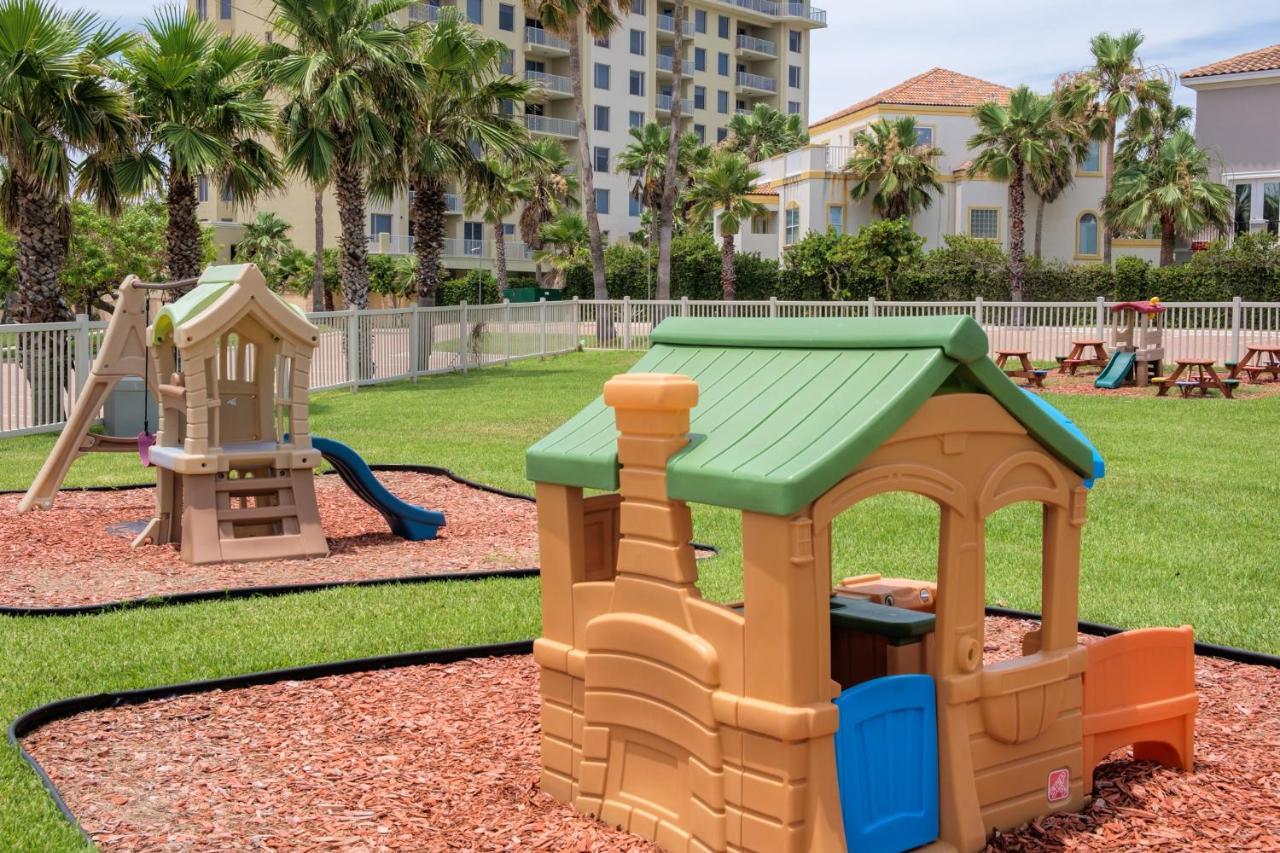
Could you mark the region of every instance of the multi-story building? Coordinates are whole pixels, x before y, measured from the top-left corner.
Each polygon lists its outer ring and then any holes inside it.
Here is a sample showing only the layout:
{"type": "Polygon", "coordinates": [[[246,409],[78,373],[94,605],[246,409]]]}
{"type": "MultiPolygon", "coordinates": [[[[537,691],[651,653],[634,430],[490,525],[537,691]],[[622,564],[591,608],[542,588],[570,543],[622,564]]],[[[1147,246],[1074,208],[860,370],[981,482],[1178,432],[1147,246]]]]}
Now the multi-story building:
{"type": "MultiPolygon", "coordinates": [[[[740,250],[775,258],[810,231],[854,233],[874,218],[869,197],[856,202],[851,195],[852,181],[844,171],[858,133],[876,120],[915,116],[919,142],[943,149],[935,164],[943,190],[933,197],[930,207],[913,216],[913,225],[930,249],[942,245],[945,234],[964,234],[998,241],[1007,248],[1009,236],[1008,184],[968,172],[974,153],[966,144],[977,128],[971,112],[976,105],[991,101],[1008,101],[1008,87],[936,67],[810,125],[811,143],[806,147],[755,165],[762,173],[755,198],[769,210],[767,215],[743,224],[739,238],[740,250]]],[[[1105,192],[1099,148],[1095,142],[1086,159],[1077,163],[1073,184],[1044,209],[1042,258],[1084,263],[1102,260],[1101,202],[1105,192]]],[[[1129,254],[1158,259],[1159,240],[1115,239],[1112,256],[1129,254]]],[[[1026,250],[1032,253],[1038,204],[1035,194],[1027,192],[1026,250]]]]}
{"type": "Polygon", "coordinates": [[[1264,230],[1280,234],[1280,43],[1191,70],[1181,76],[1182,83],[1196,92],[1196,140],[1210,152],[1219,171],[1220,179],[1232,189],[1235,200],[1234,233],[1264,230]]]}
{"type": "MultiPolygon", "coordinates": [[[[684,82],[680,93],[673,92],[674,20],[670,4],[659,0],[633,0],[619,27],[605,40],[583,39],[583,80],[601,228],[616,242],[641,229],[641,205],[633,193],[635,178],[617,172],[615,159],[630,142],[629,129],[653,120],[669,123],[673,97],[681,97],[682,129],[712,143],[724,138],[731,117],[763,103],[782,111],[807,115],[811,32],[825,26],[826,12],[805,2],[781,0],[688,0],[686,7],[684,82]]],[[[579,159],[574,106],[569,75],[568,45],[527,14],[522,0],[432,0],[412,5],[404,14],[408,20],[429,22],[438,17],[442,6],[456,6],[487,35],[501,40],[510,48],[509,71],[540,84],[540,94],[522,108],[530,132],[559,139],[575,162],[579,159]]],[[[310,188],[299,180],[275,196],[259,200],[251,211],[225,201],[217,188],[201,183],[200,217],[213,225],[224,256],[230,254],[245,222],[258,210],[272,210],[293,225],[292,240],[309,252],[313,247],[315,198],[310,188]]],[[[458,193],[450,194],[444,262],[451,270],[493,265],[492,226],[466,211],[458,193]]],[[[188,0],[192,9],[229,32],[248,33],[270,42],[272,0],[188,0]]],[[[408,198],[400,195],[386,204],[370,202],[368,228],[371,252],[410,252],[408,198]]],[[[514,232],[518,213],[504,226],[509,236],[507,254],[512,270],[532,270],[531,254],[514,232]]],[[[326,245],[337,245],[337,210],[331,194],[324,199],[326,245]]]]}

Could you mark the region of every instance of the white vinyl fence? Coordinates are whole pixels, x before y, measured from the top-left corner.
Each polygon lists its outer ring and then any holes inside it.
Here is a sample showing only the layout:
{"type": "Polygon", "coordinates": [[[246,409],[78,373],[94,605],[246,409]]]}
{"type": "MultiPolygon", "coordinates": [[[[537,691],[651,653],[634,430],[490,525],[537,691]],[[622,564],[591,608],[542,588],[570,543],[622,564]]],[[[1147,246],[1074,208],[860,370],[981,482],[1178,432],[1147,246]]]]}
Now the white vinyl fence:
{"type": "MultiPolygon", "coordinates": [[[[319,349],[312,363],[311,390],[362,386],[495,365],[582,349],[641,350],[649,348],[653,327],[667,316],[708,317],[880,317],[970,315],[982,325],[994,349],[1027,349],[1034,360],[1049,361],[1068,352],[1074,339],[1108,339],[1111,304],[1100,298],[1088,303],[934,302],[802,302],[779,300],[733,302],[687,300],[592,300],[495,305],[324,312],[307,315],[321,330],[319,349]]],[[[82,317],[69,323],[0,325],[0,437],[59,430],[86,378],[107,324],[82,317]]],[[[1166,358],[1205,357],[1221,362],[1237,358],[1247,344],[1280,340],[1280,303],[1250,303],[1237,299],[1226,303],[1166,303],[1166,358]]]]}

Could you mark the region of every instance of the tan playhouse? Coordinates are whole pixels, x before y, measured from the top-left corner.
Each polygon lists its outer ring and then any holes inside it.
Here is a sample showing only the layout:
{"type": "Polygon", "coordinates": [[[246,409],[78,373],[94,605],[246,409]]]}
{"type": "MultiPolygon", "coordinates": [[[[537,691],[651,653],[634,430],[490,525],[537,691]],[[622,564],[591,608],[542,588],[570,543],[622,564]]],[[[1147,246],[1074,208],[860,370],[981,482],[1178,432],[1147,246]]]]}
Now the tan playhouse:
{"type": "Polygon", "coordinates": [[[969,318],[842,320],[673,319],[654,330],[652,350],[630,372],[606,383],[603,397],[529,450],[526,471],[537,486],[542,575],[543,634],[534,647],[542,673],[542,788],[557,799],[673,851],[891,851],[918,848],[981,850],[990,831],[1085,805],[1091,765],[1125,742],[1144,744],[1138,754],[1189,767],[1195,702],[1189,628],[1130,632],[1085,648],[1076,639],[1079,558],[1088,490],[1102,463],[1084,436],[1050,406],[1014,386],[987,357],[987,337],[969,318]],[[833,595],[832,536],[832,522],[872,495],[902,491],[924,495],[941,507],[935,614],[833,595]],[[1043,507],[1043,628],[1025,637],[1023,656],[989,665],[983,661],[986,518],[1019,501],[1043,507]],[[741,511],[744,603],[734,608],[702,599],[692,546],[690,501],[741,511]],[[850,666],[849,656],[877,657],[871,666],[850,666]]]}

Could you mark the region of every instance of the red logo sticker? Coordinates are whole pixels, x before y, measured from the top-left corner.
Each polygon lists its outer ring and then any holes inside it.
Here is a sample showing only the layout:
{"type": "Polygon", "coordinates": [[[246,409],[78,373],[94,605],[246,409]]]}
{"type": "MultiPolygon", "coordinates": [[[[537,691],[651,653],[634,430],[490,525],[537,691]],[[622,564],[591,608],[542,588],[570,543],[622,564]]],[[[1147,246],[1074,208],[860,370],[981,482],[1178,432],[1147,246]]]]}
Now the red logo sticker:
{"type": "Polygon", "coordinates": [[[1060,802],[1068,799],[1070,795],[1070,782],[1069,769],[1063,768],[1051,771],[1048,776],[1047,785],[1047,798],[1050,803],[1060,802]]]}

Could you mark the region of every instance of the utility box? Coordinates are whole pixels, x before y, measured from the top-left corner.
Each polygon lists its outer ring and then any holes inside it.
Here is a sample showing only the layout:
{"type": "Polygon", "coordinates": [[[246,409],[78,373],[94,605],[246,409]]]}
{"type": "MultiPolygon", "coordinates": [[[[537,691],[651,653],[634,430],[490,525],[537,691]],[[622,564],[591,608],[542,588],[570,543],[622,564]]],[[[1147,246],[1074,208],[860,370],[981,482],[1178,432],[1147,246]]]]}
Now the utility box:
{"type": "Polygon", "coordinates": [[[536,303],[543,299],[549,302],[556,302],[563,301],[563,291],[558,289],[552,289],[533,287],[516,287],[503,290],[502,297],[514,304],[525,303],[536,303]]]}
{"type": "Polygon", "coordinates": [[[126,377],[119,380],[114,390],[106,399],[103,405],[103,415],[104,429],[108,435],[128,437],[139,435],[148,424],[152,432],[158,428],[158,403],[155,395],[147,392],[144,380],[138,377],[126,377]],[[147,416],[144,421],[144,410],[147,416]]]}

